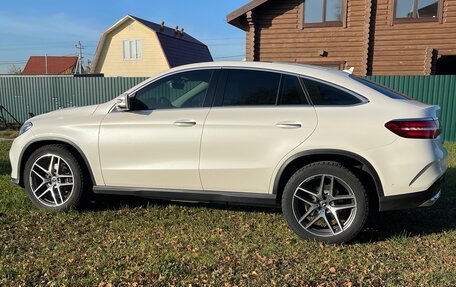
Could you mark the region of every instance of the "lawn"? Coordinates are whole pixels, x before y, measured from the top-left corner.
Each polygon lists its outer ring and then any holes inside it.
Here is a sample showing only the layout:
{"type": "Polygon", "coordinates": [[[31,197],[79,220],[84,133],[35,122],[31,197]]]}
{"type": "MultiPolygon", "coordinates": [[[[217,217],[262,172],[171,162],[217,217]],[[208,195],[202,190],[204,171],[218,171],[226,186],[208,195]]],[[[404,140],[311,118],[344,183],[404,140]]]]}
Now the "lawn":
{"type": "Polygon", "coordinates": [[[456,144],[446,145],[451,155],[445,193],[440,201],[430,208],[383,213],[350,245],[330,245],[301,241],[290,231],[278,210],[164,202],[122,197],[99,197],[84,210],[58,214],[44,212],[34,209],[24,191],[9,182],[9,166],[7,154],[10,142],[4,140],[0,145],[0,286],[60,286],[64,285],[81,286],[319,286],[456,286],[456,167],[456,144]]]}

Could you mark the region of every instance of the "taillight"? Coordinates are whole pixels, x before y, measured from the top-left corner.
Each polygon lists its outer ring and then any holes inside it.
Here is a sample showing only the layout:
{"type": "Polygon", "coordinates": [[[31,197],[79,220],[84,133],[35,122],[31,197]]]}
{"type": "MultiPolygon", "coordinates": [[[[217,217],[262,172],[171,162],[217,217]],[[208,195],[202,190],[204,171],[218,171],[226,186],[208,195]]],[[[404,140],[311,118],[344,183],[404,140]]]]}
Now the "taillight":
{"type": "Polygon", "coordinates": [[[440,133],[440,128],[439,121],[436,119],[427,118],[425,119],[397,120],[390,121],[384,126],[394,133],[400,136],[405,138],[426,139],[433,139],[437,138],[440,133]]]}

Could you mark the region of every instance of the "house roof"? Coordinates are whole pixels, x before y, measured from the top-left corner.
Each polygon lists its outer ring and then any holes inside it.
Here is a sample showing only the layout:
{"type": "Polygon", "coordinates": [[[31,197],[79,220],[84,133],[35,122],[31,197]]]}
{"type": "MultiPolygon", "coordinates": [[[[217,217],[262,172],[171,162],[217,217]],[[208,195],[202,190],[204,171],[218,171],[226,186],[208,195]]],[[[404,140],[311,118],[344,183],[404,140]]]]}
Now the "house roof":
{"type": "Polygon", "coordinates": [[[195,45],[194,43],[187,41],[180,41],[173,37],[170,37],[161,33],[157,33],[157,35],[165,55],[171,68],[187,64],[203,62],[213,61],[212,57],[207,46],[203,44],[199,44],[195,45]]]}
{"type": "Polygon", "coordinates": [[[130,15],[127,15],[116,23],[103,33],[96,51],[92,68],[94,71],[98,63],[100,54],[105,42],[107,35],[121,25],[130,19],[138,22],[155,32],[157,36],[162,49],[170,67],[174,67],[186,64],[201,62],[214,61],[207,46],[203,43],[188,34],[188,33],[180,31],[177,34],[175,29],[166,26],[162,26],[156,23],[142,19],[138,17],[130,15]]]}
{"type": "Polygon", "coordinates": [[[227,15],[227,21],[228,23],[237,27],[244,30],[246,29],[246,24],[242,21],[241,16],[245,15],[248,12],[258,7],[267,2],[269,1],[267,0],[254,0],[239,8],[227,15]]]}
{"type": "Polygon", "coordinates": [[[55,75],[62,74],[69,69],[73,69],[77,62],[78,57],[74,56],[31,56],[28,61],[22,73],[22,74],[27,75],[41,75],[48,74],[55,75]]]}
{"type": "Polygon", "coordinates": [[[161,29],[161,25],[158,24],[150,21],[145,20],[135,16],[129,15],[127,15],[131,18],[139,22],[154,31],[161,34],[161,35],[165,35],[174,39],[178,39],[183,41],[187,41],[195,44],[204,45],[206,45],[194,38],[188,34],[184,32],[185,33],[179,34],[176,38],[176,33],[174,28],[166,27],[168,26],[163,26],[163,29],[161,29]]]}

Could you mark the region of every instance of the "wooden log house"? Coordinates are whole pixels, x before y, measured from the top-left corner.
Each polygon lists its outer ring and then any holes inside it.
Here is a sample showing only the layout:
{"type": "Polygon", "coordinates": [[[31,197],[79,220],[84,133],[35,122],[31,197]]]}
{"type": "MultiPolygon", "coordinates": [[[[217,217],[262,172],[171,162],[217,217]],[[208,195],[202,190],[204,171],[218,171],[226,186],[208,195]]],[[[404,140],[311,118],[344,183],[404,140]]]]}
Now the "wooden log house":
{"type": "Polygon", "coordinates": [[[456,74],[456,0],[254,0],[227,15],[227,22],[246,32],[246,59],[250,61],[272,61],[306,63],[342,69],[353,67],[356,75],[419,75],[456,74]]]}

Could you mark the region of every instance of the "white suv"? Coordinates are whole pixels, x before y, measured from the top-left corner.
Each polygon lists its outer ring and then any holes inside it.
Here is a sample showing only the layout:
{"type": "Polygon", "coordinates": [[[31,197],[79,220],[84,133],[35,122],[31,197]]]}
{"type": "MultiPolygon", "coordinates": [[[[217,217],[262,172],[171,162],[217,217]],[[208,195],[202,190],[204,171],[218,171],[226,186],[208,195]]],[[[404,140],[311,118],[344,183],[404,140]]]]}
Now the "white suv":
{"type": "Polygon", "coordinates": [[[369,212],[431,205],[438,199],[447,164],[447,153],[442,145],[438,118],[439,108],[411,100],[393,91],[347,73],[309,66],[273,63],[214,62],[178,67],[140,84],[114,100],[100,105],[61,110],[34,117],[24,124],[10,151],[13,181],[25,188],[34,204],[40,208],[61,211],[76,207],[89,193],[133,195],[142,197],[203,202],[226,202],[245,205],[280,206],[289,225],[301,238],[332,242],[345,242],[351,239],[363,228],[369,212]]]}

